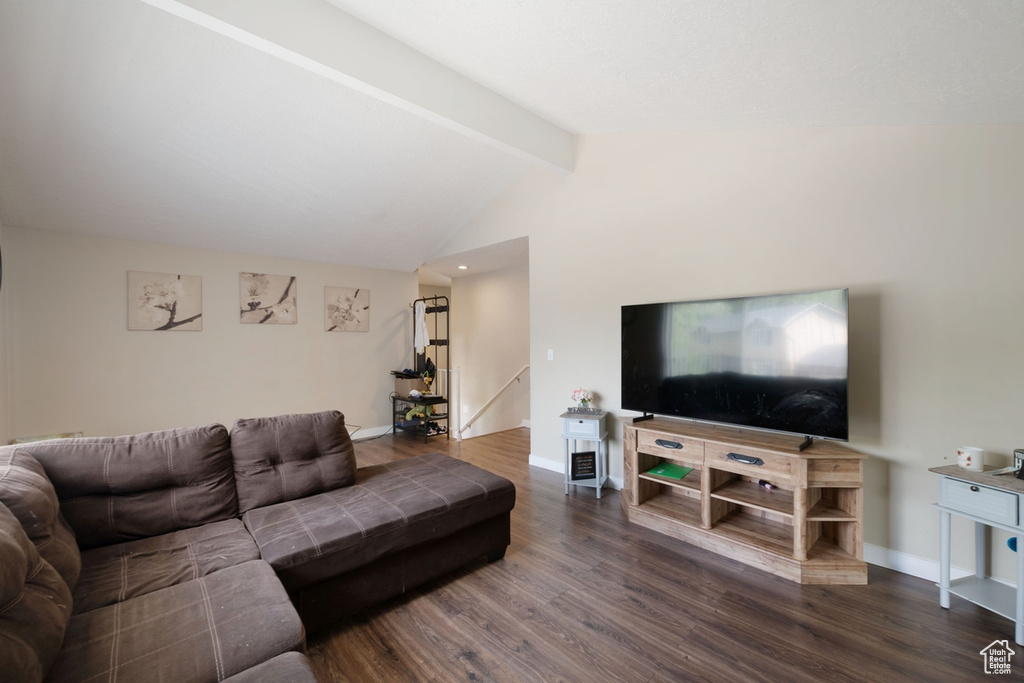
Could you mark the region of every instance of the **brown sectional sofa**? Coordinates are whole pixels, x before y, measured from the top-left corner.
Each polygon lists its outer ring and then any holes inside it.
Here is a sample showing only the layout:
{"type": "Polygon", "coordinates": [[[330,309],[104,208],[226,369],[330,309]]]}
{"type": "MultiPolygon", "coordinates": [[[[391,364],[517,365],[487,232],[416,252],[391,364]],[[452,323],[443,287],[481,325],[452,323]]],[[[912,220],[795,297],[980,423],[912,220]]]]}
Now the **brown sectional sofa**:
{"type": "Polygon", "coordinates": [[[230,434],[221,424],[128,436],[56,440],[0,448],[0,670],[12,680],[162,679],[180,681],[313,681],[303,653],[305,634],[479,558],[498,559],[510,542],[509,523],[516,492],[510,482],[465,462],[437,453],[358,470],[342,413],[332,412],[237,421],[230,434]]]}

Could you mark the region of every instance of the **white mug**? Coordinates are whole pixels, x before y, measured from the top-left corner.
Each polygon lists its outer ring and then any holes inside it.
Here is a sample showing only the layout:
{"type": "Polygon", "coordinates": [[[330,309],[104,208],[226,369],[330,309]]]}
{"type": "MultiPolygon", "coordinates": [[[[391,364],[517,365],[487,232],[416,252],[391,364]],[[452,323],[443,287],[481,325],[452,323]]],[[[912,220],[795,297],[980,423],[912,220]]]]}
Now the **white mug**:
{"type": "Polygon", "coordinates": [[[959,447],[958,452],[957,463],[960,468],[970,471],[980,472],[983,471],[983,449],[975,447],[959,447]]]}

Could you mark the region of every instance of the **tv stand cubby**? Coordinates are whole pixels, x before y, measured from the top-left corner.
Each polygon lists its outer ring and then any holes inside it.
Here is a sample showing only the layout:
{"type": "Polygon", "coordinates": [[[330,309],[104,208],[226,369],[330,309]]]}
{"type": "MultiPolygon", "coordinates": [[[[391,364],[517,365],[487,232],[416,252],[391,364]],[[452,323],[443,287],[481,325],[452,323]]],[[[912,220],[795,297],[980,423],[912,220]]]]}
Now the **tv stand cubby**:
{"type": "Polygon", "coordinates": [[[867,584],[867,568],[863,558],[862,461],[867,457],[833,442],[819,441],[801,452],[798,438],[727,427],[688,423],[664,418],[656,418],[635,424],[624,420],[624,486],[620,500],[630,521],[802,584],[867,584]],[[693,469],[680,480],[648,472],[664,461],[693,469]]]}

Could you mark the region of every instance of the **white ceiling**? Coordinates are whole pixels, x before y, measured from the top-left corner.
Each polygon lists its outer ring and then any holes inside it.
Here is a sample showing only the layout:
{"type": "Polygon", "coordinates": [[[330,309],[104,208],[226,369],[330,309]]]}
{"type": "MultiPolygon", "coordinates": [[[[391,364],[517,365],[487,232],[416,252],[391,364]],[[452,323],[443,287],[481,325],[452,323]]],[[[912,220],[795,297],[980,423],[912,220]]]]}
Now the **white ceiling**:
{"type": "Polygon", "coordinates": [[[573,132],[824,126],[980,124],[1024,122],[1024,2],[1018,0],[519,0],[512,2],[499,0],[329,0],[334,5],[573,132]]]}
{"type": "Polygon", "coordinates": [[[440,286],[450,286],[452,279],[480,274],[512,267],[529,264],[529,237],[522,237],[482,247],[457,254],[434,258],[419,268],[419,283],[440,286]]]}
{"type": "Polygon", "coordinates": [[[771,0],[517,0],[247,0],[1,0],[0,13],[0,218],[6,226],[65,231],[409,271],[429,260],[437,248],[534,164],[559,167],[558,146],[576,133],[700,128],[1024,123],[1024,1],[1018,0],[771,0]]]}

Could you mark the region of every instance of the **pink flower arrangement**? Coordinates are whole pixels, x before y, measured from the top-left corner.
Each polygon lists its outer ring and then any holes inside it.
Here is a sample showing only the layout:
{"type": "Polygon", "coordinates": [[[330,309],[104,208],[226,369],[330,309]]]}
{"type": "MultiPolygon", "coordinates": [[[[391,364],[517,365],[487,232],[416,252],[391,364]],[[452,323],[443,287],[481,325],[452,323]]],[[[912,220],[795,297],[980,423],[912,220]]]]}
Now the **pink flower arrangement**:
{"type": "Polygon", "coordinates": [[[579,404],[592,402],[593,396],[591,392],[582,388],[576,388],[572,393],[571,397],[573,401],[579,404]]]}

